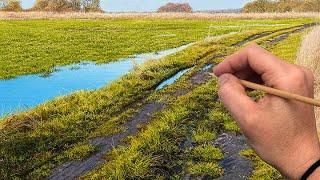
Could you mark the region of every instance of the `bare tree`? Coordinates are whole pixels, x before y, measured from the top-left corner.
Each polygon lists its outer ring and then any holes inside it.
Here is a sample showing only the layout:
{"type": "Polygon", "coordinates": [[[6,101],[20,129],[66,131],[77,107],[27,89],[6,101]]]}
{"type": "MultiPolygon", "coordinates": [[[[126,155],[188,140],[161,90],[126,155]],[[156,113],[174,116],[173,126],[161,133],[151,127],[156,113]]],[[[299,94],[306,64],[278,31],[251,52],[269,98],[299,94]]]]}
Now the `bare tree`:
{"type": "Polygon", "coordinates": [[[21,3],[20,0],[0,0],[0,10],[3,11],[22,11],[21,3]]]}
{"type": "Polygon", "coordinates": [[[243,9],[244,12],[319,12],[320,10],[320,0],[256,0],[254,1],[246,4],[243,9]]]}
{"type": "Polygon", "coordinates": [[[100,0],[83,0],[82,4],[83,8],[84,11],[87,12],[101,12],[102,10],[100,6],[100,0]]]}
{"type": "Polygon", "coordinates": [[[92,11],[97,11],[101,12],[102,11],[100,7],[100,0],[37,0],[34,6],[31,10],[42,11],[57,11],[59,12],[64,11],[62,12],[69,11],[83,11],[87,12],[92,11]]]}

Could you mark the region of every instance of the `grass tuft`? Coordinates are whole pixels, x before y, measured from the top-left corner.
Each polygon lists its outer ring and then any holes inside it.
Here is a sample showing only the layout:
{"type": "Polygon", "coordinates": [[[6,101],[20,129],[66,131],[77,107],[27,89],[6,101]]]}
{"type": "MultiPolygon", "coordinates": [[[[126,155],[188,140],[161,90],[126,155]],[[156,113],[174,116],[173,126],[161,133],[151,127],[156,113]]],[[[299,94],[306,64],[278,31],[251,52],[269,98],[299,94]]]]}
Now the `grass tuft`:
{"type": "Polygon", "coordinates": [[[215,178],[219,177],[223,175],[224,171],[217,163],[207,162],[208,163],[203,163],[193,164],[189,165],[188,170],[189,173],[194,176],[199,177],[206,177],[215,178]]]}
{"type": "Polygon", "coordinates": [[[220,149],[215,147],[211,145],[201,145],[192,149],[192,156],[197,160],[203,161],[206,162],[210,162],[218,160],[221,160],[223,157],[223,155],[220,149]]]}

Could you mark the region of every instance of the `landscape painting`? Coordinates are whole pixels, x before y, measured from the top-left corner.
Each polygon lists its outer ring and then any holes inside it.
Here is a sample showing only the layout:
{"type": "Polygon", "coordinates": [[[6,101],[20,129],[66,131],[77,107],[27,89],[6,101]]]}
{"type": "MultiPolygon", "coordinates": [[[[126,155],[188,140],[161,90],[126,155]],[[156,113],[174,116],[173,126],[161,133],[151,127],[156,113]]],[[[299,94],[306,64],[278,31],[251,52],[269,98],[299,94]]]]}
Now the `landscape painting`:
{"type": "MultiPolygon", "coordinates": [[[[280,172],[263,161],[248,144],[239,126],[220,100],[218,90],[218,80],[213,74],[213,68],[227,57],[241,49],[256,43],[287,63],[306,66],[314,72],[316,79],[320,76],[319,62],[320,56],[320,0],[252,0],[234,0],[230,1],[218,0],[161,0],[155,1],[133,0],[0,0],[0,179],[203,179],[255,179],[284,179],[280,172]]],[[[263,92],[256,90],[247,90],[248,95],[255,100],[264,96],[263,92]]],[[[316,82],[315,97],[320,98],[319,86],[316,82]]],[[[320,120],[316,109],[316,117],[320,120]]]]}

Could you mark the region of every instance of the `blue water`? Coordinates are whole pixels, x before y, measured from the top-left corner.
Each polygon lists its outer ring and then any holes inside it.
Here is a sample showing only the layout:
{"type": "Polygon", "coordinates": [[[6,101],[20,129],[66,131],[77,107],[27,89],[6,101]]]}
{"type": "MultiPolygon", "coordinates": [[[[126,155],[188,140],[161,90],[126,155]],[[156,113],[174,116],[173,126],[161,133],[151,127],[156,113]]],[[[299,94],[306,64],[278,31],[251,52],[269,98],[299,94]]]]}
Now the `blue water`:
{"type": "MultiPolygon", "coordinates": [[[[180,71],[176,74],[170,78],[164,81],[159,85],[157,85],[159,86],[155,89],[160,90],[166,87],[167,86],[172,84],[177,80],[191,69],[192,68],[190,68],[180,71]]],[[[211,68],[212,70],[213,64],[208,64],[206,65],[201,69],[204,71],[209,71],[211,68]]]]}
{"type": "Polygon", "coordinates": [[[66,95],[79,90],[92,90],[100,88],[128,73],[133,67],[135,63],[140,64],[150,59],[158,59],[171,54],[175,53],[184,49],[192,44],[188,44],[180,47],[163,51],[156,53],[150,53],[138,55],[125,59],[111,63],[103,64],[96,64],[92,62],[84,62],[74,65],[70,65],[56,68],[54,72],[47,77],[43,77],[40,75],[27,75],[8,80],[0,80],[0,117],[6,115],[19,111],[22,111],[34,107],[58,96],[66,95]]]}
{"type": "Polygon", "coordinates": [[[212,69],[213,68],[213,64],[207,64],[209,65],[205,65],[202,69],[204,71],[208,71],[212,69]]]}
{"type": "Polygon", "coordinates": [[[180,71],[176,74],[170,78],[164,81],[159,85],[157,85],[159,86],[155,89],[160,90],[166,87],[167,86],[172,84],[177,80],[191,69],[192,68],[187,68],[189,69],[185,69],[181,71],[180,71]]]}

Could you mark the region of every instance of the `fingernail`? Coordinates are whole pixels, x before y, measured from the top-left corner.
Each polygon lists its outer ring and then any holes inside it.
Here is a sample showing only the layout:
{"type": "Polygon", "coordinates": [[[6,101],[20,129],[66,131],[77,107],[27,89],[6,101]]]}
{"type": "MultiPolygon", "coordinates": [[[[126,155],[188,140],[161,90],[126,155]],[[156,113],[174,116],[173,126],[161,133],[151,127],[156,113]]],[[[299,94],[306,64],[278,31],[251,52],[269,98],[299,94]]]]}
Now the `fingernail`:
{"type": "Polygon", "coordinates": [[[219,78],[219,85],[222,86],[230,79],[228,75],[221,75],[219,78]]]}

